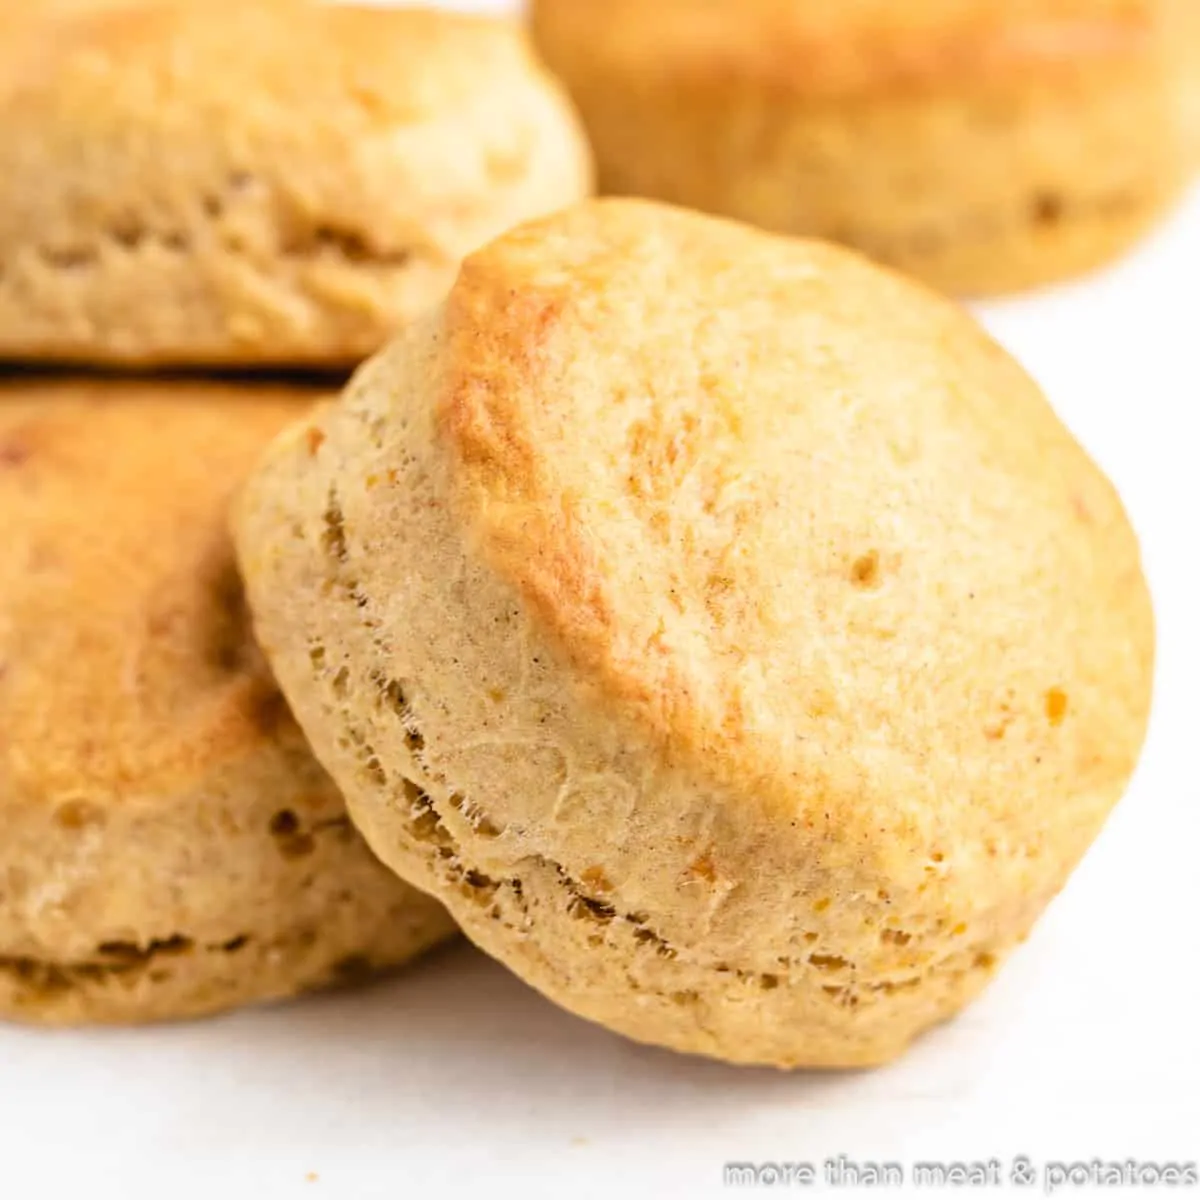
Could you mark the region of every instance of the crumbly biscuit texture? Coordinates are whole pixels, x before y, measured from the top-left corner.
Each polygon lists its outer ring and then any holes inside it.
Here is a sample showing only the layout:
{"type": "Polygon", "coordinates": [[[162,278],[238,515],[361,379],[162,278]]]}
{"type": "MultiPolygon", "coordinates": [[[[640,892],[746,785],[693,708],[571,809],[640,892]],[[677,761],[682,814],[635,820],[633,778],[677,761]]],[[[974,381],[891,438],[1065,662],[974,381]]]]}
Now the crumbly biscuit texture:
{"type": "Polygon", "coordinates": [[[1102,265],[1134,243],[1177,196],[1184,175],[1174,78],[1160,0],[998,0],[965,5],[956,0],[862,0],[826,5],[770,0],[727,6],[705,0],[669,0],[649,7],[635,0],[535,0],[532,23],[541,53],[569,86],[594,142],[602,191],[653,197],[751,221],[774,230],[841,241],[949,291],[972,294],[1008,291],[1062,278],[1102,265]]]}
{"type": "Polygon", "coordinates": [[[0,396],[0,783],[0,1016],[45,1023],[127,1022],[195,1015],[352,979],[399,964],[451,933],[442,907],[399,881],[375,859],[350,824],[338,791],[311,755],[252,639],[226,526],[227,501],[272,434],[304,413],[313,395],[276,387],[253,392],[221,385],[9,382],[0,396]]]}
{"type": "Polygon", "coordinates": [[[590,189],[590,156],[573,111],[558,87],[535,61],[515,23],[429,10],[361,8],[278,0],[151,3],[116,0],[102,10],[64,13],[52,8],[7,30],[0,56],[0,170],[8,182],[0,206],[0,356],[133,364],[354,364],[444,295],[463,255],[515,223],[576,201],[590,189]]]}
{"type": "Polygon", "coordinates": [[[1060,423],[1028,376],[956,306],[847,252],[645,202],[600,201],[514,232],[468,260],[446,306],[362,370],[340,403],[278,442],[238,503],[235,535],[259,638],[318,754],[342,786],[356,822],[385,862],[444,899],[470,937],[560,1004],[637,1039],[732,1060],[797,1067],[881,1063],[976,994],[1065,881],[1133,772],[1149,708],[1154,626],[1135,539],[1114,490],[1060,423]]]}

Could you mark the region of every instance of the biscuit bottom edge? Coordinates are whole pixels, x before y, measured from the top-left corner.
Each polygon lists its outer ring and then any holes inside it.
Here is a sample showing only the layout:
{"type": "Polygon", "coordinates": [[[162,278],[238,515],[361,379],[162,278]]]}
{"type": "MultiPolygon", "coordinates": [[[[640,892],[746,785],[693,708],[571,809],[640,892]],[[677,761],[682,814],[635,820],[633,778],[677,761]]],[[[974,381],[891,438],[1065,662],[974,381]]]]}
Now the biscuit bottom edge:
{"type": "Polygon", "coordinates": [[[947,947],[924,968],[903,977],[851,980],[825,976],[822,956],[766,974],[743,963],[706,961],[664,940],[646,914],[624,912],[543,854],[522,857],[510,871],[495,872],[471,853],[472,847],[454,831],[445,808],[459,818],[472,805],[463,795],[438,796],[439,789],[403,776],[396,779],[397,792],[382,811],[359,807],[360,827],[377,854],[404,878],[445,903],[469,941],[559,1008],[639,1044],[740,1066],[829,1071],[869,1069],[896,1061],[932,1030],[952,1020],[987,988],[1008,956],[1024,938],[1048,898],[1036,897],[1013,927],[989,939],[987,950],[947,947]],[[383,815],[403,820],[406,846],[388,833],[383,815]],[[535,936],[537,926],[551,936],[535,936]]]}
{"type": "Polygon", "coordinates": [[[226,941],[198,941],[181,932],[143,942],[101,942],[93,956],[76,960],[8,953],[0,946],[0,1020],[39,1026],[131,1025],[211,1016],[240,1007],[284,1001],[311,992],[340,989],[385,978],[400,971],[451,938],[457,930],[450,918],[431,903],[428,908],[395,916],[386,934],[358,947],[342,942],[328,943],[310,926],[299,926],[263,939],[250,932],[234,933],[226,941]]]}
{"type": "Polygon", "coordinates": [[[1164,186],[1139,192],[1083,197],[1032,194],[1024,219],[1002,224],[990,237],[978,239],[949,237],[942,245],[917,243],[900,254],[881,260],[952,294],[986,300],[1076,282],[1120,263],[1144,242],[1182,199],[1182,188],[1164,186]]]}

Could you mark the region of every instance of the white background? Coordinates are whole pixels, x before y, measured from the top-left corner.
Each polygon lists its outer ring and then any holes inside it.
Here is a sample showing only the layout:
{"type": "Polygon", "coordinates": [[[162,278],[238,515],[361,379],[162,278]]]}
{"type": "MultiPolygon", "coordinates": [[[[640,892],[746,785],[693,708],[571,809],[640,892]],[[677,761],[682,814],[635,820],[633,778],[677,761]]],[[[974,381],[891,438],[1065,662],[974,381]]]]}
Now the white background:
{"type": "Polygon", "coordinates": [[[1200,1158],[1200,885],[1200,236],[1200,194],[1127,262],[1084,283],[980,308],[984,321],[1038,377],[1063,417],[1119,485],[1141,536],[1157,607],[1160,647],[1156,709],[1145,756],[1133,787],[1071,884],[983,1000],[956,1022],[928,1036],[898,1066],[868,1074],[818,1075],[735,1069],[634,1046],[559,1011],[463,944],[438,954],[399,979],[361,991],[184,1026],[113,1032],[50,1033],[0,1027],[0,1200],[77,1196],[95,1200],[307,1197],[311,1200],[413,1200],[492,1195],[577,1200],[738,1194],[721,1188],[722,1165],[729,1160],[822,1161],[839,1153],[860,1161],[987,1158],[1184,1160],[1200,1158]]]}

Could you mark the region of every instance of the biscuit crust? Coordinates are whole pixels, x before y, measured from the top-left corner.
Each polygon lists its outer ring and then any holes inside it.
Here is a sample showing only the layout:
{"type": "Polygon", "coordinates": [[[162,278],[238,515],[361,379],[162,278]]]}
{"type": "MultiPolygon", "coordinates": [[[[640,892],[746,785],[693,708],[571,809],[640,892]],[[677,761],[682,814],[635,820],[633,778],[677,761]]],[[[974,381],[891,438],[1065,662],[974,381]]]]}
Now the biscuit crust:
{"type": "Polygon", "coordinates": [[[964,5],[956,0],[865,0],[821,5],[785,0],[754,0],[733,6],[698,0],[670,0],[650,6],[631,0],[535,0],[532,25],[541,53],[569,86],[593,141],[604,193],[648,196],[754,222],[775,231],[834,239],[954,293],[987,294],[1032,286],[1090,270],[1128,248],[1173,201],[1184,178],[1176,97],[1158,0],[992,0],[964,5]]]}
{"type": "Polygon", "coordinates": [[[512,23],[433,11],[372,9],[272,0],[193,4],[116,1],[102,10],[69,12],[52,9],[7,28],[0,58],[0,169],[8,181],[0,208],[0,358],[149,364],[353,365],[445,293],[462,256],[513,224],[580,199],[591,187],[589,152],[572,110],[512,23]]]}
{"type": "Polygon", "coordinates": [[[340,403],[278,442],[238,503],[236,540],[259,638],[318,755],[342,786],[355,821],[386,863],[444,900],[471,938],[561,1005],[637,1039],[736,1061],[797,1067],[882,1063],[977,994],[1067,878],[1129,780],[1150,705],[1154,624],[1136,543],[1118,498],[1022,370],[956,306],[850,253],[640,201],[603,201],[515,231],[468,260],[445,307],[362,370],[340,403]]]}
{"type": "Polygon", "coordinates": [[[9,381],[0,397],[0,726],[0,1016],[45,1023],[124,1022],[196,1015],[355,978],[402,962],[450,934],[453,925],[441,907],[399,881],[375,860],[351,826],[337,790],[310,754],[252,639],[224,519],[228,499],[271,435],[304,413],[314,394],[272,386],[255,392],[232,385],[9,381]]]}

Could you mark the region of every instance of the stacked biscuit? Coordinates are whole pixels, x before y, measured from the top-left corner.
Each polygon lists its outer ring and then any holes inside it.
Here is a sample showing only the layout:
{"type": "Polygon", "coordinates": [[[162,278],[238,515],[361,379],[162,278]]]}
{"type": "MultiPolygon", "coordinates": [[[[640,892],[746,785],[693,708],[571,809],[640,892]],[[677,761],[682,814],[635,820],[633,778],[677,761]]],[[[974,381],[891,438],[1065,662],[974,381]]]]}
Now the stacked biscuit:
{"type": "Polygon", "coordinates": [[[655,197],[763,224],[773,230],[836,239],[951,291],[973,295],[1009,291],[1078,274],[1110,261],[1137,241],[1176,198],[1190,169],[1195,80],[1200,77],[1197,0],[844,0],[834,4],[746,0],[734,6],[692,0],[531,0],[539,48],[571,88],[594,144],[602,189],[655,197]]]}
{"type": "Polygon", "coordinates": [[[269,439],[334,385],[145,378],[146,372],[210,367],[345,370],[443,294],[462,256],[512,224],[584,197],[590,162],[570,109],[510,25],[433,13],[328,8],[283,0],[50,2],[0,16],[0,356],[11,362],[137,369],[137,380],[9,374],[0,407],[0,759],[0,1013],[46,1022],[138,1020],[206,1012],[337,982],[402,963],[454,931],[446,910],[384,869],[350,824],[337,789],[310,752],[253,641],[225,520],[229,499],[269,439]]]}
{"type": "Polygon", "coordinates": [[[1153,625],[1135,540],[1117,497],[1021,370],[954,305],[845,251],[638,201],[597,201],[515,231],[468,259],[448,299],[363,369],[341,400],[277,440],[236,506],[236,543],[260,643],[313,746],[343,790],[353,819],[384,862],[443,901],[469,937],[562,1005],[638,1039],[737,1061],[833,1067],[883,1062],[979,991],[1065,880],[1130,778],[1150,704],[1153,625]]]}
{"type": "Polygon", "coordinates": [[[0,1012],[49,1022],[177,1016],[273,997],[402,962],[456,927],[560,1005],[636,1039],[738,1062],[842,1067],[883,1062],[976,996],[1069,876],[1133,774],[1149,711],[1155,632],[1136,542],[1118,497],[1022,370],[950,300],[810,233],[845,242],[957,291],[1014,287],[1085,269],[1128,245],[1172,196],[1184,172],[1178,83],[1161,10],[1140,0],[803,4],[541,0],[534,34],[581,104],[605,185],[744,217],[776,233],[642,199],[589,200],[589,154],[569,106],[510,25],[415,11],[338,10],[294,0],[112,0],[9,21],[0,90],[0,356],[111,368],[342,369],[373,353],[336,400],[312,384],[11,376],[0,417],[0,502],[12,533],[0,556],[0,792],[9,834],[0,847],[0,1012]]]}

